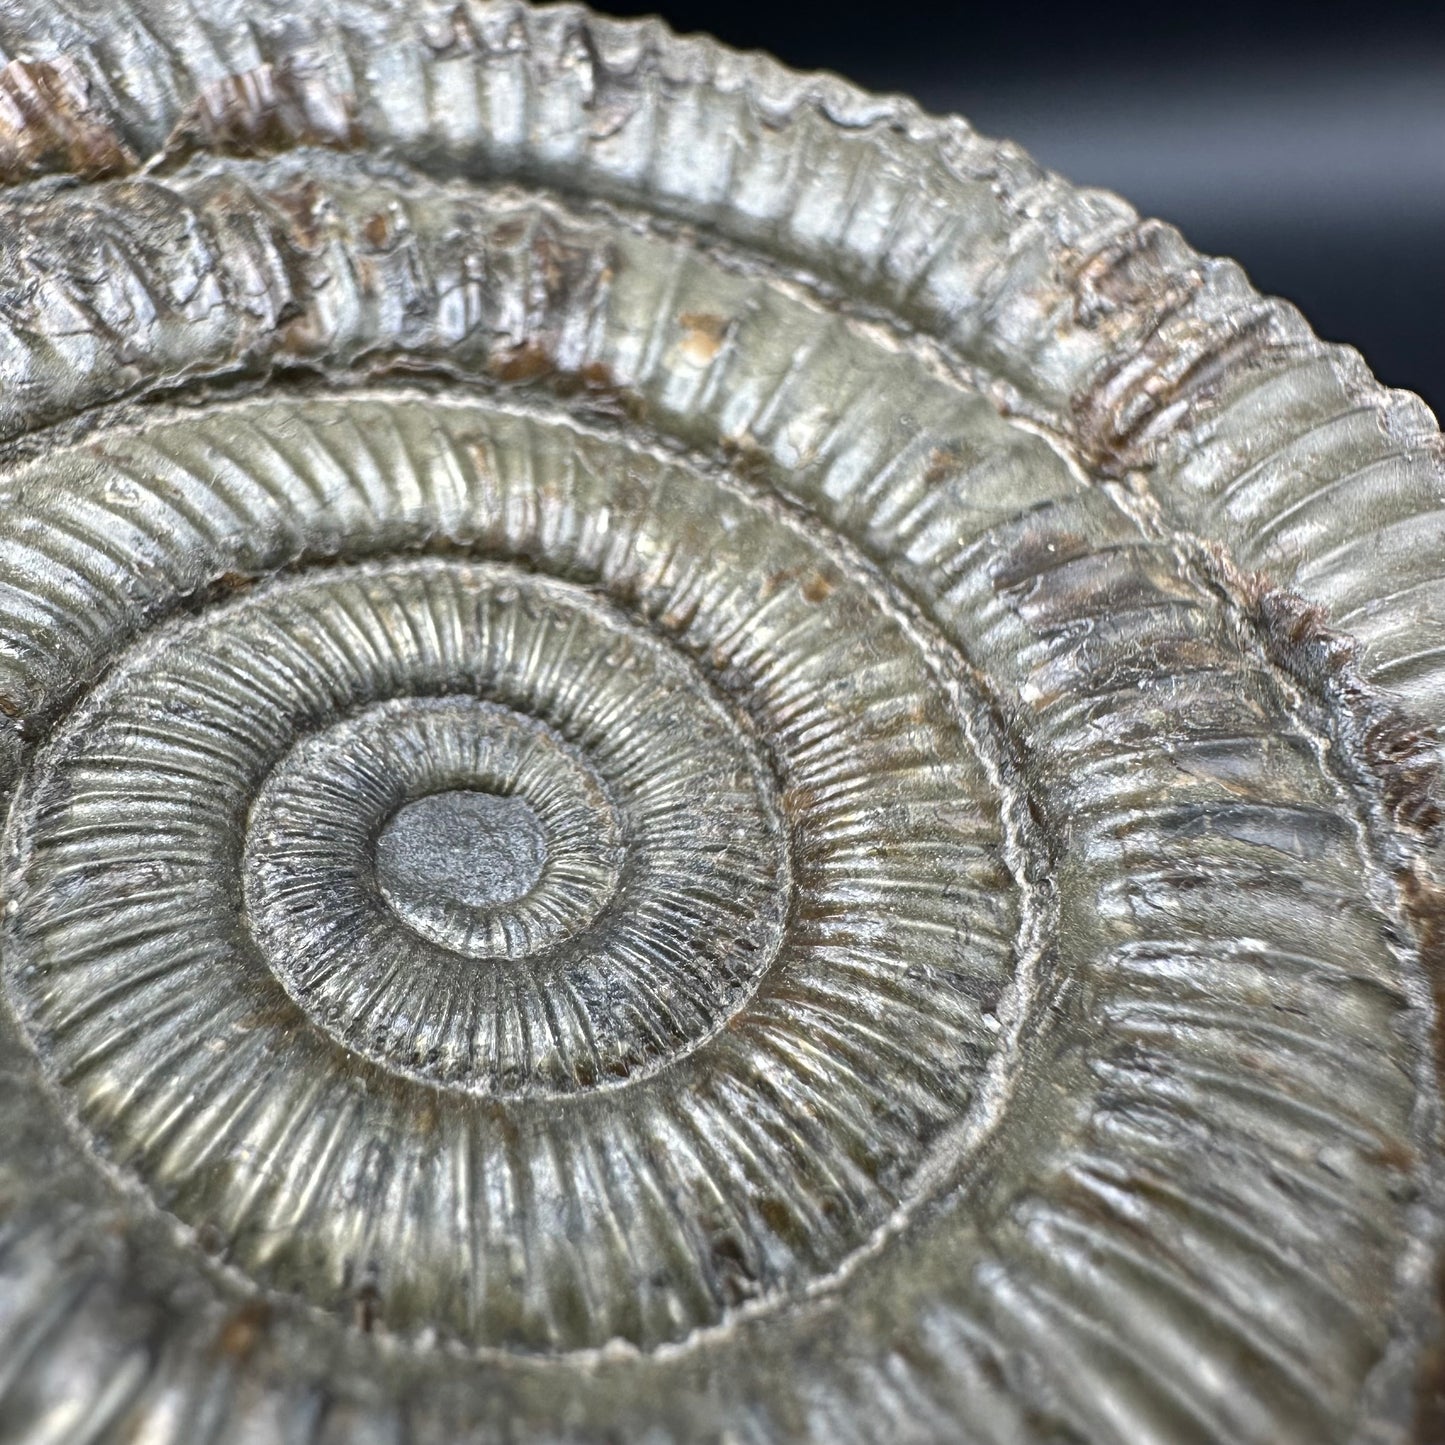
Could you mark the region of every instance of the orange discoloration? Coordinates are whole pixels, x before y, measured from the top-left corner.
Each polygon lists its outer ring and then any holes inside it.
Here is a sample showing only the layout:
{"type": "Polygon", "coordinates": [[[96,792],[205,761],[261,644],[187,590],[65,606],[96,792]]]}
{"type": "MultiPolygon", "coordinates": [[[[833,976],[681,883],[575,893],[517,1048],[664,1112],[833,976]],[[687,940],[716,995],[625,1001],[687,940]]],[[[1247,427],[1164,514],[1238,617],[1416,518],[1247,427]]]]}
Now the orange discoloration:
{"type": "MultiPolygon", "coordinates": [[[[1263,637],[1270,653],[1293,675],[1313,672],[1332,678],[1347,699],[1360,691],[1349,670],[1357,659],[1357,643],[1331,628],[1327,611],[1278,587],[1268,575],[1237,568],[1222,547],[1209,548],[1210,561],[1220,580],[1239,601],[1263,637]]],[[[1359,731],[1362,758],[1379,785],[1384,802],[1397,824],[1424,837],[1436,837],[1445,821],[1441,770],[1437,757],[1438,740],[1431,728],[1383,701],[1370,708],[1359,731]]]]}
{"type": "MultiPolygon", "coordinates": [[[[1445,891],[1421,868],[1401,870],[1398,879],[1406,914],[1416,931],[1423,970],[1433,992],[1438,1018],[1445,1007],[1445,891]]],[[[1415,1381],[1415,1401],[1417,1436],[1420,1441],[1445,1439],[1445,1347],[1437,1340],[1421,1353],[1415,1381]]],[[[1445,1031],[1437,1026],[1433,1032],[1436,1076],[1445,1079],[1445,1031]]],[[[1445,1266],[1436,1270],[1435,1293],[1441,1308],[1445,1310],[1445,1266]]],[[[1405,1153],[1386,1147],[1392,1157],[1380,1160],[1388,1167],[1407,1168],[1405,1153]]]]}
{"type": "Polygon", "coordinates": [[[320,242],[322,218],[326,205],[321,189],[314,181],[307,179],[296,184],[280,187],[271,192],[271,199],[283,212],[291,224],[291,237],[302,249],[311,250],[320,242]]]}
{"type": "Polygon", "coordinates": [[[963,469],[963,458],[957,451],[947,447],[934,448],[930,454],[922,478],[926,487],[933,488],[955,476],[963,469]]]}
{"type": "Polygon", "coordinates": [[[835,581],[820,570],[795,567],[786,567],[773,572],[764,578],[759,590],[760,597],[765,600],[791,585],[796,583],[804,600],[815,605],[824,602],[836,589],[835,581]]]}
{"type": "Polygon", "coordinates": [[[726,318],[712,313],[683,312],[677,319],[683,332],[681,349],[685,358],[698,365],[707,365],[714,361],[721,350],[730,329],[730,324],[726,318]]]}

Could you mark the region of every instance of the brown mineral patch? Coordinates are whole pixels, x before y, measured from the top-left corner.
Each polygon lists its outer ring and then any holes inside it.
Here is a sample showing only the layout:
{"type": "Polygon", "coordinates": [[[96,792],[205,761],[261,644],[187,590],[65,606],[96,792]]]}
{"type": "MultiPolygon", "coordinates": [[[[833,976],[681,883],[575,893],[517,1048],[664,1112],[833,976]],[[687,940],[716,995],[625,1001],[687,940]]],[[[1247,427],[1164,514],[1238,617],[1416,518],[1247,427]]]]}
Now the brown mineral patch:
{"type": "Polygon", "coordinates": [[[0,183],[16,183],[41,174],[63,172],[94,180],[135,170],[138,161],[106,118],[92,105],[87,81],[75,65],[63,57],[55,62],[12,60],[0,70],[0,183]]]}
{"type": "Polygon", "coordinates": [[[1211,547],[1208,555],[1222,585],[1232,593],[1260,630],[1271,656],[1292,675],[1303,679],[1315,689],[1337,689],[1345,706],[1359,718],[1359,754],[1380,787],[1381,797],[1398,825],[1427,837],[1437,834],[1445,820],[1437,735],[1432,728],[1377,697],[1370,697],[1352,673],[1358,650],[1352,639],[1330,627],[1327,611],[1276,586],[1266,574],[1239,570],[1220,547],[1211,547]]]}
{"type": "MultiPolygon", "coordinates": [[[[1421,871],[1402,868],[1398,877],[1405,913],[1414,927],[1419,943],[1420,958],[1426,978],[1434,992],[1438,1012],[1445,1012],[1445,891],[1421,871]]],[[[1436,1063],[1441,1075],[1445,1078],[1445,1030],[1437,1026],[1435,1033],[1436,1063]]]]}
{"type": "Polygon", "coordinates": [[[374,214],[363,224],[361,234],[365,243],[376,250],[384,249],[390,242],[394,234],[394,228],[391,216],[383,210],[374,214]]]}
{"type": "Polygon", "coordinates": [[[379,1321],[381,1312],[382,1297],[376,1285],[368,1282],[357,1291],[353,1304],[353,1314],[356,1327],[364,1333],[370,1333],[379,1321]]]}
{"type": "Polygon", "coordinates": [[[1174,255],[1179,243],[1171,228],[1156,220],[1143,220],[1082,261],[1075,276],[1075,320],[1089,327],[1118,312],[1134,313],[1150,307],[1156,317],[1174,313],[1203,285],[1202,273],[1197,267],[1180,274],[1174,255]]]}
{"type": "Polygon", "coordinates": [[[611,370],[602,362],[593,362],[584,366],[578,374],[581,384],[589,390],[616,390],[617,385],[611,370]]]}
{"type": "Polygon", "coordinates": [[[594,361],[586,364],[577,371],[557,375],[553,382],[556,393],[563,398],[578,398],[590,412],[618,419],[643,420],[648,412],[645,398],[637,390],[620,385],[606,363],[594,361]]]}
{"type": "MultiPolygon", "coordinates": [[[[1422,1351],[1417,1375],[1416,1406],[1413,1440],[1419,1445],[1436,1445],[1445,1438],[1445,1346],[1436,1338],[1422,1351]]],[[[1442,1273],[1439,1289],[1440,1297],[1445,1301],[1445,1272],[1442,1273]]]]}
{"type": "Polygon", "coordinates": [[[726,318],[712,313],[684,312],[677,319],[683,333],[681,348],[683,355],[690,361],[698,365],[709,365],[718,355],[728,334],[730,324],[726,318]]]}
{"type": "Polygon", "coordinates": [[[806,601],[816,604],[821,603],[829,597],[835,589],[834,583],[820,572],[815,571],[803,580],[800,590],[806,601]]]}
{"type": "Polygon", "coordinates": [[[782,793],[781,804],[784,815],[793,820],[818,806],[817,792],[814,788],[802,785],[791,785],[782,793]]]}
{"type": "Polygon", "coordinates": [[[767,481],[773,469],[770,453],[747,432],[737,436],[726,436],[720,439],[720,446],[733,472],[746,480],[760,482],[767,481]]]}
{"type": "Polygon", "coordinates": [[[1186,428],[1210,408],[1224,379],[1258,366],[1276,343],[1275,314],[1265,305],[1224,327],[1203,327],[1188,316],[1186,300],[1177,312],[1165,307],[1140,345],[1126,349],[1122,359],[1071,401],[1072,433],[1082,459],[1093,473],[1104,479],[1116,479],[1153,464],[1162,438],[1186,428]]]}
{"type": "Polygon", "coordinates": [[[798,569],[794,567],[786,567],[772,572],[763,579],[759,587],[759,598],[764,601],[774,596],[785,587],[795,581],[798,576],[798,569]]]}
{"type": "Polygon", "coordinates": [[[1385,802],[1399,823],[1421,833],[1432,834],[1438,830],[1442,821],[1441,783],[1436,740],[1430,729],[1416,725],[1402,715],[1392,712],[1378,717],[1365,729],[1363,743],[1366,760],[1381,781],[1385,802]]]}
{"type": "Polygon", "coordinates": [[[1412,1145],[1396,1136],[1382,1137],[1377,1145],[1366,1152],[1371,1162],[1384,1169],[1404,1174],[1413,1173],[1419,1162],[1419,1152],[1412,1145]]]}
{"type": "Polygon", "coordinates": [[[300,146],[317,146],[342,150],[356,149],[364,139],[354,116],[354,97],[334,92],[320,68],[265,64],[248,71],[227,76],[206,87],[180,117],[168,138],[162,156],[170,164],[198,152],[254,157],[276,154],[300,146]]]}
{"type": "Polygon", "coordinates": [[[792,1237],[796,1228],[796,1222],[792,1213],[784,1202],[775,1196],[765,1195],[756,1203],[757,1212],[772,1232],[784,1238],[792,1237]]]}
{"type": "Polygon", "coordinates": [[[271,1313],[268,1305],[263,1300],[254,1300],[242,1305],[226,1319],[216,1339],[215,1350],[217,1355],[243,1363],[253,1355],[270,1322],[271,1313]]]}
{"type": "Polygon", "coordinates": [[[438,59],[448,59],[476,53],[483,48],[483,42],[471,21],[465,6],[458,4],[445,17],[429,18],[424,12],[421,22],[421,35],[423,41],[438,59]]]}
{"type": "Polygon", "coordinates": [[[821,571],[794,566],[778,569],[765,577],[759,588],[760,598],[764,600],[775,595],[786,587],[795,584],[806,601],[815,605],[824,602],[836,589],[836,583],[821,571]]]}
{"type": "Polygon", "coordinates": [[[225,1234],[215,1222],[208,1220],[201,1223],[196,1230],[197,1243],[205,1254],[219,1256],[225,1252],[227,1242],[225,1234]]]}
{"type": "Polygon", "coordinates": [[[534,381],[550,375],[555,371],[555,363],[550,351],[537,339],[529,339],[519,345],[501,353],[492,360],[490,369],[497,379],[506,383],[525,383],[534,381]]]}
{"type": "Polygon", "coordinates": [[[325,204],[323,194],[316,182],[308,179],[296,184],[280,187],[270,193],[270,198],[286,217],[291,227],[291,238],[304,250],[314,249],[321,238],[321,218],[325,204]]]}
{"type": "Polygon", "coordinates": [[[1088,556],[1090,552],[1088,538],[1073,532],[1052,530],[1041,524],[1021,536],[999,556],[998,560],[990,569],[990,581],[995,592],[1007,592],[1030,584],[1041,575],[1088,556]]]}
{"type": "MultiPolygon", "coordinates": [[[[1406,912],[1420,941],[1420,960],[1434,996],[1437,1023],[1433,1032],[1437,1077],[1445,1078],[1445,1032],[1438,1022],[1445,1009],[1445,891],[1421,871],[1406,869],[1398,875],[1406,912]]],[[[1420,1355],[1415,1378],[1415,1439],[1423,1444],[1445,1439],[1445,1342],[1436,1334],[1420,1355]]],[[[1434,1288],[1440,1308],[1445,1312],[1445,1265],[1437,1269],[1434,1288]]]]}
{"type": "Polygon", "coordinates": [[[212,585],[212,593],[217,596],[231,596],[250,590],[255,586],[257,579],[251,575],[235,571],[227,571],[216,578],[212,585]]]}
{"type": "Polygon", "coordinates": [[[241,1016],[237,1021],[236,1028],[240,1030],[271,1029],[289,1034],[306,1021],[299,1007],[289,997],[283,996],[280,1000],[265,1003],[241,1016]]]}
{"type": "Polygon", "coordinates": [[[953,448],[939,447],[931,451],[922,479],[926,487],[933,488],[955,476],[962,470],[964,460],[961,454],[953,448]]]}
{"type": "Polygon", "coordinates": [[[461,444],[476,470],[479,478],[485,478],[491,475],[492,457],[488,441],[484,436],[471,435],[460,438],[461,444]]]}

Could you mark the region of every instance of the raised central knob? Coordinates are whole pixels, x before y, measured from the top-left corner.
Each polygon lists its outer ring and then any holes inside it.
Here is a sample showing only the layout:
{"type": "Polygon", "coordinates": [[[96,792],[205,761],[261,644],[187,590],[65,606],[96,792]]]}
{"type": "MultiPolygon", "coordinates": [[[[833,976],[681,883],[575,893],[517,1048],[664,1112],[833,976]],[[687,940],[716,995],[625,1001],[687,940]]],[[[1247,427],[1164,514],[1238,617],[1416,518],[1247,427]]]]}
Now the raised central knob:
{"type": "Polygon", "coordinates": [[[536,885],[548,857],[548,834],[531,806],[523,798],[459,788],[427,795],[402,806],[384,826],[377,843],[377,875],[384,896],[402,917],[443,903],[481,910],[521,900],[536,885]]]}

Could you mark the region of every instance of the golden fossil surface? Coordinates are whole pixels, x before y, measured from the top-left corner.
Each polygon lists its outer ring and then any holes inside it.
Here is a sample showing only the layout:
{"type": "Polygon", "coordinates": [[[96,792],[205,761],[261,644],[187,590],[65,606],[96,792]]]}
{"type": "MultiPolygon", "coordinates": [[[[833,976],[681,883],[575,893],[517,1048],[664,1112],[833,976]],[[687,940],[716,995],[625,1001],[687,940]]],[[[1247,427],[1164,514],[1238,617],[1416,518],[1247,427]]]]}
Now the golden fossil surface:
{"type": "Polygon", "coordinates": [[[1174,232],[951,120],[648,24],[509,3],[0,0],[0,1055],[0,1441],[449,1445],[473,1441],[1406,1442],[1445,1430],[1439,1331],[1441,787],[1435,729],[1445,691],[1445,457],[1435,419],[1174,232]]]}

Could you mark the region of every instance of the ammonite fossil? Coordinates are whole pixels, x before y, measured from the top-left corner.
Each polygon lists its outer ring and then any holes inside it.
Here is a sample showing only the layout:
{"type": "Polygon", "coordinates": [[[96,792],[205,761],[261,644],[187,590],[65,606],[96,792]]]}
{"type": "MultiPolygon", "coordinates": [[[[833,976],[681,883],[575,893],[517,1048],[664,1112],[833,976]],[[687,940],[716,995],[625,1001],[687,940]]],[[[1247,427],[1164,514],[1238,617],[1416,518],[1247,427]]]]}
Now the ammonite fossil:
{"type": "Polygon", "coordinates": [[[457,1445],[461,1442],[1400,1442],[1442,1430],[1438,1284],[1441,1205],[1435,999],[1443,927],[1436,722],[1445,690],[1445,458],[1432,416],[1175,235],[952,121],[643,24],[491,0],[0,0],[0,766],[8,811],[0,879],[0,1441],[457,1445]]]}

